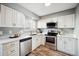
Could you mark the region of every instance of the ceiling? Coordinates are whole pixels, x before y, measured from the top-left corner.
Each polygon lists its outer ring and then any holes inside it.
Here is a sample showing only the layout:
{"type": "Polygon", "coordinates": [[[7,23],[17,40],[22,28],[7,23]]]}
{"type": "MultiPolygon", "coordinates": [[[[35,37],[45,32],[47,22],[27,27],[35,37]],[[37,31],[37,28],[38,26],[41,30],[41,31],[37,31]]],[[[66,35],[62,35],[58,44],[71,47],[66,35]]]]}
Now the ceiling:
{"type": "Polygon", "coordinates": [[[77,3],[53,3],[49,6],[46,7],[44,4],[45,3],[19,3],[19,5],[20,5],[32,12],[39,16],[43,16],[53,13],[65,10],[70,9],[76,7],[77,3]]]}

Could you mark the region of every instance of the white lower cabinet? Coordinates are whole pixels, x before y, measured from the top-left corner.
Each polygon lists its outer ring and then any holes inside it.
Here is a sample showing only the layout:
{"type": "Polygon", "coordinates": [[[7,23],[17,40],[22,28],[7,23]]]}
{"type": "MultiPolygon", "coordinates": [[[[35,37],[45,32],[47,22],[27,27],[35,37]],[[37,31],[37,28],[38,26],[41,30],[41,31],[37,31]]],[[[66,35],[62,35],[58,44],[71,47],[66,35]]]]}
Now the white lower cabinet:
{"type": "Polygon", "coordinates": [[[45,37],[46,36],[40,35],[34,35],[32,38],[32,51],[41,45],[45,45],[45,40],[46,42],[45,37]]]}
{"type": "Polygon", "coordinates": [[[77,40],[75,38],[63,37],[57,37],[57,49],[60,51],[64,52],[68,54],[75,55],[77,55],[77,49],[76,51],[77,47],[76,44],[77,46],[77,40]]]}
{"type": "Polygon", "coordinates": [[[32,35],[32,51],[37,48],[37,39],[35,34],[33,37],[32,35]]]}
{"type": "Polygon", "coordinates": [[[64,42],[62,37],[57,37],[57,49],[60,51],[64,51],[64,47],[63,42],[64,42]]]}
{"type": "Polygon", "coordinates": [[[75,55],[75,49],[74,51],[75,47],[75,39],[71,38],[64,38],[64,52],[74,55],[75,55]]]}
{"type": "Polygon", "coordinates": [[[1,51],[0,56],[19,56],[19,41],[15,41],[6,43],[0,45],[0,53],[1,51]]]}
{"type": "Polygon", "coordinates": [[[4,55],[2,53],[3,51],[1,43],[0,46],[0,56],[4,55]]]}
{"type": "Polygon", "coordinates": [[[40,38],[38,39],[41,39],[41,44],[44,45],[45,45],[46,39],[44,35],[40,35],[40,38]]]}

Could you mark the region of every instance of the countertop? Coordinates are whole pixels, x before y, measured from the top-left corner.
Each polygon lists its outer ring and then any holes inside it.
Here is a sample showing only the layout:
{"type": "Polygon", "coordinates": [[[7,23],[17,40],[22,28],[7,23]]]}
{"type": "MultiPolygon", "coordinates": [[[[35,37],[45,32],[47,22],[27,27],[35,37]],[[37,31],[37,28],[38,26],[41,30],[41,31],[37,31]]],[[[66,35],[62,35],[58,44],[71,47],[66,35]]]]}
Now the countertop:
{"type": "Polygon", "coordinates": [[[24,38],[32,37],[32,36],[24,34],[16,38],[9,38],[9,36],[5,35],[7,36],[1,36],[0,39],[0,44],[6,43],[14,41],[23,39],[24,38]]]}
{"type": "Polygon", "coordinates": [[[20,36],[16,38],[9,38],[9,35],[1,36],[0,37],[0,44],[6,43],[14,41],[24,39],[22,38],[27,38],[32,37],[36,35],[44,35],[41,33],[36,33],[38,34],[26,35],[28,34],[23,34],[20,36]]]}
{"type": "Polygon", "coordinates": [[[64,35],[57,35],[58,37],[62,37],[73,38],[77,38],[75,34],[66,34],[64,35]]]}

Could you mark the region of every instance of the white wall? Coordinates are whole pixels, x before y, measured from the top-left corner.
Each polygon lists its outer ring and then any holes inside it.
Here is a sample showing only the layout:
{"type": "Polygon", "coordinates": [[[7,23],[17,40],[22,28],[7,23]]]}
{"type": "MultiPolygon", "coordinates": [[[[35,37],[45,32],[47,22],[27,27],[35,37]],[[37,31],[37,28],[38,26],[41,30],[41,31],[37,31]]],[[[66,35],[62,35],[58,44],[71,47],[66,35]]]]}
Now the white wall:
{"type": "Polygon", "coordinates": [[[79,54],[79,3],[76,9],[76,17],[75,22],[76,20],[74,32],[78,40],[78,56],[79,54]]]}

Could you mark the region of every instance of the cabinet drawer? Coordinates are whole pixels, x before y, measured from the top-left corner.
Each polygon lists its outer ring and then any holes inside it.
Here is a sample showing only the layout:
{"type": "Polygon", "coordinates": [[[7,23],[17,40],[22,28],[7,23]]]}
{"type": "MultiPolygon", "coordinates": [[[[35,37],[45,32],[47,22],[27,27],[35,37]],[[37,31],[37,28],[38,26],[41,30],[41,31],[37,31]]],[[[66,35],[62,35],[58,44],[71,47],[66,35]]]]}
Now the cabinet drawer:
{"type": "Polygon", "coordinates": [[[18,41],[14,41],[14,42],[5,43],[4,46],[8,48],[18,46],[15,44],[19,44],[19,42],[18,41]]]}
{"type": "Polygon", "coordinates": [[[6,56],[11,56],[14,55],[12,56],[17,55],[15,56],[19,55],[19,41],[13,41],[15,42],[11,42],[3,44],[3,55],[6,56]]]}

